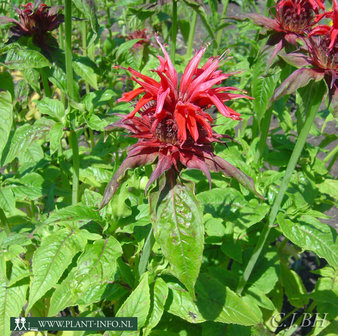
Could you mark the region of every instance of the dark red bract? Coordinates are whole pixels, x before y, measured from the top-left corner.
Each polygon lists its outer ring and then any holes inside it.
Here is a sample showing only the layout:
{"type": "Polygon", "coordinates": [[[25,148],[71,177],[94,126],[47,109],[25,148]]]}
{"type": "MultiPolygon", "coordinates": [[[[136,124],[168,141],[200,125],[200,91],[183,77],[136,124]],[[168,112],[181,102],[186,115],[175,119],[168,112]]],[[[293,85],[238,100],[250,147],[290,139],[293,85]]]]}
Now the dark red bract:
{"type": "Polygon", "coordinates": [[[34,42],[40,46],[44,46],[47,33],[57,28],[64,20],[64,16],[58,12],[63,6],[56,6],[51,8],[45,4],[40,4],[35,9],[32,3],[25,4],[27,5],[22,5],[22,9],[15,7],[16,12],[19,16],[19,21],[15,19],[6,17],[0,17],[0,23],[14,23],[10,30],[14,37],[27,36],[33,36],[34,42]]]}

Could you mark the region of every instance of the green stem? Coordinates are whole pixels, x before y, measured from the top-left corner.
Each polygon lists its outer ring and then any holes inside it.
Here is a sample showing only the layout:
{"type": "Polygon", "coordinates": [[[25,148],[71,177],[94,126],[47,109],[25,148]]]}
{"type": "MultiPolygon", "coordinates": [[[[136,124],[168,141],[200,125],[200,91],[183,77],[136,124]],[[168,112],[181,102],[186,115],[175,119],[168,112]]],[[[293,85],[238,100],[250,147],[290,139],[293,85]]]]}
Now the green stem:
{"type": "Polygon", "coordinates": [[[147,266],[151,251],[155,241],[153,233],[153,229],[151,228],[148,235],[143,247],[142,254],[140,260],[138,269],[139,271],[139,276],[141,276],[146,270],[147,266]]]}
{"type": "Polygon", "coordinates": [[[336,155],[337,155],[338,151],[338,146],[336,146],[323,160],[324,163],[327,163],[330,159],[336,155]]]}
{"type": "Polygon", "coordinates": [[[197,18],[197,12],[193,11],[192,16],[192,20],[190,28],[188,40],[187,49],[186,55],[187,59],[190,59],[192,55],[192,51],[193,47],[194,37],[196,28],[197,18]]]}
{"type": "Polygon", "coordinates": [[[261,130],[260,139],[258,143],[257,151],[255,157],[255,162],[259,162],[258,161],[262,156],[264,152],[269,131],[271,121],[272,113],[272,107],[270,107],[265,113],[261,122],[261,130]]]}
{"type": "MultiPolygon", "coordinates": [[[[86,56],[88,55],[87,46],[87,22],[83,20],[81,28],[82,42],[82,51],[84,56],[86,56]]],[[[89,93],[89,85],[86,81],[85,83],[86,93],[89,93]]]]}
{"type": "Polygon", "coordinates": [[[74,130],[71,130],[70,135],[70,143],[72,148],[73,156],[73,168],[72,189],[72,205],[76,205],[78,201],[78,197],[79,179],[79,156],[78,141],[76,133],[74,130]]]}
{"type": "Polygon", "coordinates": [[[2,226],[7,234],[9,234],[11,232],[10,228],[8,224],[7,218],[3,210],[0,207],[0,219],[2,226]]]}
{"type": "Polygon", "coordinates": [[[325,87],[322,82],[312,82],[308,85],[307,96],[304,100],[305,109],[307,117],[302,129],[297,140],[286,169],[284,177],[278,193],[275,199],[270,212],[267,223],[265,225],[259,238],[258,242],[239,282],[237,292],[241,294],[247,282],[264,247],[272,227],[273,227],[277,214],[280,208],[290,180],[304,146],[311,127],[314,121],[317,112],[325,93],[325,87]]]}
{"type": "MultiPolygon", "coordinates": [[[[220,46],[221,40],[223,29],[219,29],[216,36],[216,41],[217,49],[214,50],[214,57],[216,57],[218,52],[218,50],[220,46]]],[[[224,18],[227,12],[228,7],[229,3],[229,0],[224,0],[226,1],[222,1],[223,7],[222,14],[221,18],[224,18]]]]}
{"type": "Polygon", "coordinates": [[[72,65],[72,1],[68,0],[65,0],[65,50],[66,72],[67,90],[68,96],[70,99],[74,98],[73,76],[72,65]]]}
{"type": "Polygon", "coordinates": [[[173,0],[172,3],[172,35],[171,54],[171,59],[173,63],[174,65],[175,63],[176,45],[176,40],[178,28],[177,23],[177,0],[173,0]]]}
{"type": "MultiPolygon", "coordinates": [[[[67,91],[68,99],[68,104],[70,99],[74,99],[73,72],[72,67],[72,1],[68,0],[65,0],[65,50],[66,72],[67,91]]],[[[71,121],[72,127],[70,134],[70,142],[73,154],[73,162],[72,195],[72,204],[76,205],[78,201],[79,177],[79,156],[78,141],[77,136],[75,130],[75,113],[71,121]]]]}
{"type": "Polygon", "coordinates": [[[47,76],[45,68],[41,68],[40,71],[41,80],[43,85],[44,92],[46,97],[50,98],[51,96],[51,90],[48,81],[48,76],[47,76]]]}

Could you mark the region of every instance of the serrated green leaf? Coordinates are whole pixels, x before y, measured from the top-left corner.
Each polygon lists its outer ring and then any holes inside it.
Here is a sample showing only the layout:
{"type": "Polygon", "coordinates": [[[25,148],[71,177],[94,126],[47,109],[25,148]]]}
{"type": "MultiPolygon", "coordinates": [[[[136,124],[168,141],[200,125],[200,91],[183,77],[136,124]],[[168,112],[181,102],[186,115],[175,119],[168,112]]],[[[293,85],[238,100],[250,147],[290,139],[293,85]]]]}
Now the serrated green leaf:
{"type": "Polygon", "coordinates": [[[131,39],[133,40],[129,40],[121,44],[116,50],[116,60],[117,60],[123,55],[127,53],[129,54],[130,53],[130,49],[138,42],[142,39],[131,39]]]}
{"type": "Polygon", "coordinates": [[[254,98],[253,104],[254,106],[255,116],[256,114],[260,120],[266,111],[271,97],[275,89],[280,76],[280,72],[272,74],[264,74],[266,66],[266,63],[262,62],[257,62],[253,70],[252,90],[252,94],[254,98]]]}
{"type": "Polygon", "coordinates": [[[330,265],[334,267],[338,267],[338,248],[336,243],[337,237],[337,233],[335,229],[326,224],[320,222],[316,218],[304,215],[295,223],[288,219],[284,218],[284,215],[280,213],[277,217],[277,221],[283,233],[289,240],[303,249],[312,251],[322,258],[325,258],[330,265]]]}
{"type": "Polygon", "coordinates": [[[24,151],[20,151],[17,156],[20,163],[23,164],[34,164],[38,162],[43,159],[44,155],[44,153],[40,144],[34,141],[31,145],[26,147],[24,151]]]}
{"type": "MultiPolygon", "coordinates": [[[[72,306],[78,304],[91,304],[93,300],[100,299],[99,293],[103,291],[105,285],[113,281],[117,268],[117,259],[122,253],[122,249],[119,242],[112,236],[107,239],[103,239],[97,240],[92,244],[86,246],[85,250],[78,259],[76,267],[73,268],[65,280],[58,286],[52,296],[48,316],[54,316],[61,310],[68,306],[72,306]]],[[[86,236],[86,234],[81,233],[81,236],[86,236]]]]}
{"type": "Polygon", "coordinates": [[[13,192],[11,188],[9,187],[1,187],[0,185],[0,208],[6,212],[6,213],[10,214],[14,213],[15,209],[15,200],[13,192]]]}
{"type": "Polygon", "coordinates": [[[320,192],[328,194],[338,200],[338,182],[337,180],[329,179],[325,179],[322,183],[318,185],[319,189],[320,192]]]}
{"type": "Polygon", "coordinates": [[[194,302],[188,292],[183,289],[179,284],[168,284],[172,295],[172,299],[169,293],[168,303],[169,307],[166,307],[170,313],[180,317],[185,320],[191,323],[201,323],[207,321],[212,321],[226,323],[233,323],[243,325],[255,325],[260,322],[260,317],[256,315],[253,309],[240,297],[228,288],[223,286],[219,281],[205,274],[201,274],[196,284],[197,301],[194,302]]]}
{"type": "MultiPolygon", "coordinates": [[[[146,320],[150,307],[150,297],[148,279],[148,273],[144,273],[141,278],[141,281],[137,287],[130,295],[117,312],[116,317],[123,317],[130,316],[137,317],[138,321],[138,329],[142,328],[145,324],[146,320]]],[[[130,334],[127,332],[122,332],[118,335],[125,335],[130,334]]]]}
{"type": "Polygon", "coordinates": [[[35,200],[40,197],[45,193],[43,189],[45,181],[43,177],[37,173],[33,172],[27,174],[23,176],[17,180],[13,180],[12,183],[11,188],[14,194],[16,199],[21,200],[27,199],[31,200],[35,200]]]}
{"type": "Polygon", "coordinates": [[[5,66],[10,69],[17,70],[23,70],[33,68],[43,68],[51,65],[48,59],[39,52],[35,50],[29,49],[25,49],[18,47],[16,47],[9,50],[6,56],[5,62],[5,66]]]}
{"type": "MultiPolygon", "coordinates": [[[[28,282],[17,282],[15,286],[8,288],[7,286],[8,282],[4,276],[4,274],[0,274],[0,331],[1,335],[6,336],[11,336],[10,325],[10,317],[19,316],[22,309],[26,302],[26,294],[28,287],[28,282]]],[[[20,277],[27,272],[28,268],[27,265],[22,262],[17,261],[13,263],[11,276],[10,281],[14,282],[15,279],[20,277]]]]}
{"type": "Polygon", "coordinates": [[[35,302],[41,298],[50,288],[54,287],[57,282],[60,278],[65,270],[71,262],[75,254],[83,249],[86,241],[78,232],[64,228],[42,239],[41,245],[36,250],[33,256],[32,262],[33,278],[30,288],[29,303],[27,311],[33,306],[35,302]]]}
{"type": "Polygon", "coordinates": [[[101,223],[103,220],[98,212],[94,209],[90,207],[85,206],[81,204],[77,204],[79,205],[65,207],[52,213],[49,218],[45,222],[45,224],[49,224],[57,222],[81,221],[86,222],[92,220],[101,223]]]}
{"type": "Polygon", "coordinates": [[[164,310],[164,306],[167,298],[168,296],[168,287],[166,283],[163,279],[159,278],[157,278],[155,282],[152,294],[151,307],[151,312],[147,320],[146,326],[144,330],[144,336],[149,335],[150,331],[158,324],[162,316],[164,310]]]}
{"type": "Polygon", "coordinates": [[[46,97],[41,100],[36,102],[37,109],[43,114],[46,114],[56,121],[58,121],[62,122],[63,118],[65,115],[65,109],[61,101],[57,100],[58,99],[53,99],[46,97]]]}
{"type": "Polygon", "coordinates": [[[98,90],[97,81],[97,75],[95,72],[96,70],[94,66],[96,64],[92,64],[92,63],[88,57],[88,59],[83,57],[81,58],[77,57],[79,58],[74,59],[72,64],[74,72],[79,76],[82,78],[91,86],[96,90],[98,90]]]}
{"type": "Polygon", "coordinates": [[[13,161],[21,152],[25,152],[30,145],[37,139],[42,137],[50,131],[52,121],[42,118],[32,126],[33,125],[26,124],[16,129],[16,130],[10,142],[10,146],[8,152],[4,151],[1,160],[1,166],[5,165],[13,161]]]}
{"type": "Polygon", "coordinates": [[[171,264],[174,275],[186,286],[190,293],[194,296],[194,286],[197,279],[202,261],[202,256],[204,244],[204,236],[203,215],[199,205],[193,193],[188,186],[177,184],[175,186],[164,188],[160,195],[156,195],[162,200],[151,202],[152,221],[155,240],[159,244],[164,255],[171,264]]]}
{"type": "Polygon", "coordinates": [[[13,117],[13,111],[11,94],[7,91],[3,92],[0,92],[0,158],[3,150],[6,144],[11,130],[13,117]]]}
{"type": "Polygon", "coordinates": [[[299,277],[297,273],[290,269],[286,264],[282,262],[281,265],[281,270],[280,275],[283,286],[285,290],[285,294],[286,294],[289,301],[294,307],[300,308],[305,306],[308,302],[309,298],[307,297],[307,293],[305,288],[300,277],[299,277]]]}

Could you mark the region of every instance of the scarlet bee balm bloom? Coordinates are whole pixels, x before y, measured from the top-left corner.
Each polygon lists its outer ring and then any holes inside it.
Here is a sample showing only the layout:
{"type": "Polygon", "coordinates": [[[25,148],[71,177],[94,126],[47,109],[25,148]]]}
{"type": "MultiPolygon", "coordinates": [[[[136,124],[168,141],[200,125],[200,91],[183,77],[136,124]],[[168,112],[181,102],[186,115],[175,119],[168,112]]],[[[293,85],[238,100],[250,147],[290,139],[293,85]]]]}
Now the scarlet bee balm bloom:
{"type": "Polygon", "coordinates": [[[203,66],[199,68],[200,61],[205,51],[205,47],[199,50],[188,64],[184,72],[179,87],[177,73],[163,45],[158,41],[165,57],[158,56],[161,65],[154,71],[161,78],[159,82],[152,78],[144,75],[131,68],[126,69],[132,74],[132,79],[140,85],[140,87],[124,94],[119,101],[130,102],[138,96],[144,94],[136,104],[134,110],[127,115],[123,115],[120,120],[106,128],[106,130],[123,129],[127,130],[131,136],[138,139],[137,143],[127,149],[128,155],[105,190],[100,209],[108,203],[116,191],[125,173],[128,169],[156,162],[156,167],[150,177],[146,189],[165,172],[171,170],[179,172],[184,168],[199,169],[206,175],[211,186],[210,171],[221,172],[236,179],[259,196],[255,189],[252,179],[223,159],[214,155],[212,143],[224,141],[220,140],[229,136],[216,134],[212,129],[213,120],[207,112],[206,109],[212,106],[216,107],[222,115],[238,121],[241,115],[225,105],[223,102],[238,98],[251,98],[241,94],[236,94],[228,92],[239,89],[232,87],[213,87],[230,76],[218,69],[221,58],[210,58],[203,66]],[[141,116],[136,116],[137,112],[141,116]]]}
{"type": "Polygon", "coordinates": [[[120,102],[129,102],[139,95],[144,93],[132,112],[126,118],[133,118],[138,111],[143,115],[153,114],[155,118],[152,130],[154,131],[160,121],[169,116],[173,116],[178,127],[177,132],[178,140],[182,142],[186,141],[189,133],[196,142],[199,137],[198,124],[206,131],[210,137],[212,134],[210,123],[212,123],[212,117],[204,111],[214,105],[221,114],[235,120],[240,120],[240,114],[223,104],[227,101],[239,98],[252,98],[242,94],[230,93],[239,89],[234,87],[213,87],[232,75],[223,73],[218,68],[222,59],[221,57],[211,58],[200,68],[198,66],[206,48],[203,48],[198,51],[188,64],[182,76],[181,82],[179,88],[177,73],[167,53],[162,44],[158,41],[165,57],[158,56],[161,65],[153,71],[157,73],[160,78],[159,82],[152,78],[142,74],[129,67],[127,70],[132,74],[132,79],[142,87],[123,94],[123,97],[118,100],[120,102]]]}

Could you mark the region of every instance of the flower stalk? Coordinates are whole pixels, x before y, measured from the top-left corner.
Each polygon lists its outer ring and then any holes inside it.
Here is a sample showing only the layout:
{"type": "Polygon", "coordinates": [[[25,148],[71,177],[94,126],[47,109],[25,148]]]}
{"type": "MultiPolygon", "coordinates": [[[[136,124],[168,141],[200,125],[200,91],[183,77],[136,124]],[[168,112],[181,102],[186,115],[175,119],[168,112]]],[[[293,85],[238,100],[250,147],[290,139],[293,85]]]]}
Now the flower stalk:
{"type": "Polygon", "coordinates": [[[268,219],[259,238],[258,242],[239,282],[237,292],[241,294],[250,277],[260,255],[267,241],[270,232],[275,222],[276,217],[280,209],[293,172],[299,159],[317,112],[325,94],[326,89],[322,81],[316,82],[312,81],[308,87],[306,100],[304,99],[307,118],[297,140],[286,170],[281,186],[272,206],[268,219]]]}
{"type": "MultiPolygon", "coordinates": [[[[72,15],[72,4],[70,0],[65,0],[65,51],[66,71],[67,91],[68,97],[68,101],[74,98],[73,73],[72,68],[72,15]]],[[[72,190],[72,204],[76,205],[78,201],[79,175],[79,160],[78,141],[77,136],[75,130],[75,118],[71,120],[72,125],[72,129],[70,133],[70,142],[73,154],[73,167],[72,190]]]]}
{"type": "Polygon", "coordinates": [[[175,64],[176,46],[176,40],[178,28],[177,17],[177,0],[173,0],[172,3],[172,29],[171,31],[172,35],[171,54],[170,54],[172,62],[175,64]]]}

